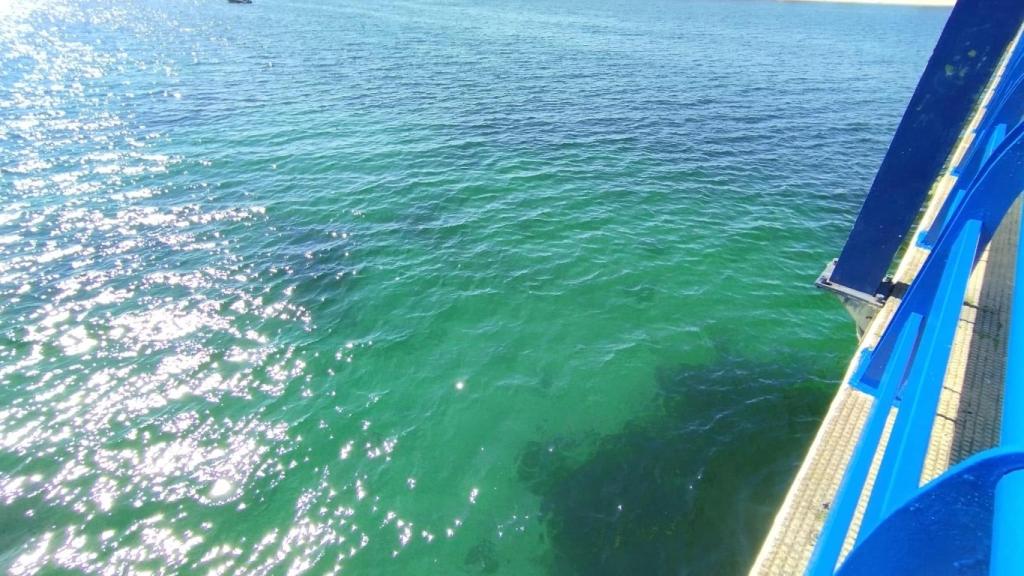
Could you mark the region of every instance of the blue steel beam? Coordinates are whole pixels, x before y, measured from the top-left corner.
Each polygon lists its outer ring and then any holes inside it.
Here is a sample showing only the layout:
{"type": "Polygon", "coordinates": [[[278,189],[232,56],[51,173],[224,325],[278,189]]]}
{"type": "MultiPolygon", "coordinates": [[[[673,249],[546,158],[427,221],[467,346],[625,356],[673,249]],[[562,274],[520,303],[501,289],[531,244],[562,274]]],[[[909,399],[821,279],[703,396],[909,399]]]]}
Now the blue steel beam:
{"type": "Polygon", "coordinates": [[[921,207],[932,183],[940,171],[1002,56],[1024,19],[1024,3],[1020,0],[959,0],[954,7],[933,53],[906,110],[829,281],[866,294],[875,294],[891,262],[921,207]]]}

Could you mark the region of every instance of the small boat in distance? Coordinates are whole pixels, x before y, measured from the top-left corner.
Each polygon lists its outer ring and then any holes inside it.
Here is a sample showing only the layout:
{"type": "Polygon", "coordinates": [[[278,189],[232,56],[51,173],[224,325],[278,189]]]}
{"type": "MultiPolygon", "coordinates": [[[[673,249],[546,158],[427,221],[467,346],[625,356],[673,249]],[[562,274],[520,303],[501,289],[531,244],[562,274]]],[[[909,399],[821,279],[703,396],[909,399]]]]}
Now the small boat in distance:
{"type": "Polygon", "coordinates": [[[228,0],[229,3],[238,4],[252,4],[252,0],[228,0]]]}

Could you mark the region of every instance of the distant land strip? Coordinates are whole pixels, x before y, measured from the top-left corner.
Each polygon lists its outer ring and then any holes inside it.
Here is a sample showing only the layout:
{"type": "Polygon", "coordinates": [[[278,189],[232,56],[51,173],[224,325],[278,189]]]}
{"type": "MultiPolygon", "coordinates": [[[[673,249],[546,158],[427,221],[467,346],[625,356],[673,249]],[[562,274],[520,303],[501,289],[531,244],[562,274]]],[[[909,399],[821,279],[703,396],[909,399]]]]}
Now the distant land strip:
{"type": "Polygon", "coordinates": [[[792,2],[819,2],[842,3],[867,4],[876,4],[929,7],[951,7],[955,4],[955,0],[782,0],[792,2]]]}

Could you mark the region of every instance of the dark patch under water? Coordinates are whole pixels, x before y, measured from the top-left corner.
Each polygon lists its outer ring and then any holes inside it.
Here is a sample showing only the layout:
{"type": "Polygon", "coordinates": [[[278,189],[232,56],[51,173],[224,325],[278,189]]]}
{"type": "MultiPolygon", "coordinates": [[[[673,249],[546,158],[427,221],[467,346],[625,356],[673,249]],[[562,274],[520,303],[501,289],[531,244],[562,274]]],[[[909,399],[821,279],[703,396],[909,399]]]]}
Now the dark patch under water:
{"type": "Polygon", "coordinates": [[[632,421],[621,432],[602,438],[581,458],[582,441],[560,438],[528,444],[519,460],[519,476],[542,500],[542,514],[554,552],[551,574],[725,575],[746,573],[801,457],[825,411],[835,387],[795,364],[765,365],[733,358],[708,366],[664,370],[658,375],[659,393],[654,417],[632,421]]]}
{"type": "Polygon", "coordinates": [[[499,567],[500,563],[494,542],[489,539],[484,539],[470,549],[466,556],[464,563],[466,567],[480,574],[492,574],[496,573],[499,567]]]}

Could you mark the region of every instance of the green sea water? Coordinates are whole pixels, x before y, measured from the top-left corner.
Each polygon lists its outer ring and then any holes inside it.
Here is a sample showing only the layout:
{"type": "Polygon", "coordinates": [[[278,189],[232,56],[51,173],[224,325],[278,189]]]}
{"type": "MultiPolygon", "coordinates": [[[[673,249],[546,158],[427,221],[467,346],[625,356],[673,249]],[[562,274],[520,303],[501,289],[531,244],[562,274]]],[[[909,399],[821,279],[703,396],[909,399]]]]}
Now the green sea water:
{"type": "Polygon", "coordinates": [[[855,348],[854,329],[837,302],[810,287],[817,273],[838,251],[947,15],[948,10],[731,0],[380,0],[258,0],[242,7],[219,0],[148,1],[7,0],[0,5],[0,565],[6,573],[175,574],[744,574],[855,348]]]}

